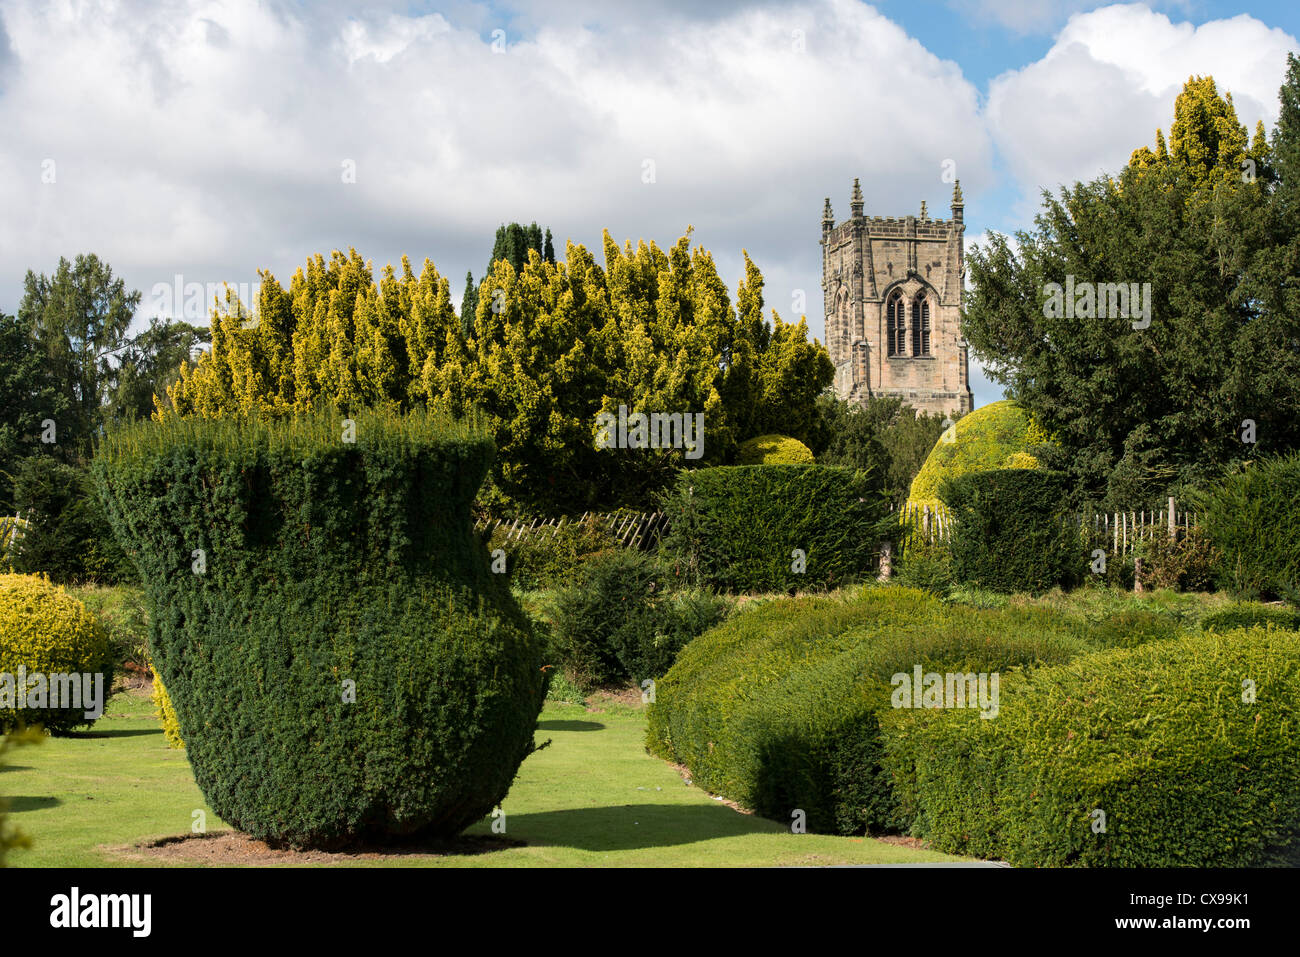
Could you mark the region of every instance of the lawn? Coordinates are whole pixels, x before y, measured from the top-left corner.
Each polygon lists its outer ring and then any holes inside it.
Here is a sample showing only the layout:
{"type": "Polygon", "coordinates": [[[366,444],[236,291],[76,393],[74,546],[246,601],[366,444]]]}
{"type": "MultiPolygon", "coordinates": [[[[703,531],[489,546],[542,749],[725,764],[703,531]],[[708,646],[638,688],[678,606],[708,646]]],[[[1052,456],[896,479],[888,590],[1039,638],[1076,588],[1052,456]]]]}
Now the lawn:
{"type": "MultiPolygon", "coordinates": [[[[526,760],[504,805],[506,838],[523,843],[481,853],[442,855],[409,853],[345,859],[344,864],[360,866],[748,866],[927,863],[962,860],[948,855],[872,839],[792,833],[778,823],[737,812],[685,782],[673,768],[643,752],[644,716],[640,709],[611,701],[599,711],[548,701],[537,737],[553,743],[526,760]]],[[[92,731],[12,751],[0,773],[0,792],[10,801],[10,820],[32,838],[32,848],[12,851],[8,864],[19,867],[168,866],[179,862],[114,851],[150,838],[189,834],[194,811],[203,810],[210,833],[226,828],[204,802],[182,751],[168,750],[145,691],[119,692],[92,731]]],[[[470,828],[470,835],[491,835],[490,820],[470,828]]]]}

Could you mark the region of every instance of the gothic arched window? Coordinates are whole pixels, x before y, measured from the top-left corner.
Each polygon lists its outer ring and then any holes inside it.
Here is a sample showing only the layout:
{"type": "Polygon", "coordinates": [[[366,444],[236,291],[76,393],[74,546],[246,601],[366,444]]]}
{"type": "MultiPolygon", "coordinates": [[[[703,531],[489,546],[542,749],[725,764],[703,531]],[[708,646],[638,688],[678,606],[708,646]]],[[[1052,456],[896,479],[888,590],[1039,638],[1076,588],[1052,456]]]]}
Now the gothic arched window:
{"type": "Polygon", "coordinates": [[[902,356],[906,354],[906,319],[905,305],[901,293],[895,292],[890,298],[887,304],[887,355],[892,356],[902,356]]]}
{"type": "Polygon", "coordinates": [[[921,293],[912,305],[912,354],[919,356],[928,356],[930,352],[930,312],[928,300],[921,293]]]}

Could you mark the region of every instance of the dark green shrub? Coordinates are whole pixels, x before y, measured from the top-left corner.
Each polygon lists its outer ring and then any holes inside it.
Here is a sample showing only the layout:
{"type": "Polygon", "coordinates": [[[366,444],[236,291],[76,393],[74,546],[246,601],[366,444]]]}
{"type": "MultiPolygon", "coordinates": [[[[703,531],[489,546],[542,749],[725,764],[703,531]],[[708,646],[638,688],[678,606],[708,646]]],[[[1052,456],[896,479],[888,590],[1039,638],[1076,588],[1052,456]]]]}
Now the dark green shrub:
{"type": "Polygon", "coordinates": [[[93,482],[87,470],[62,463],[47,455],[34,455],[23,460],[14,479],[14,495],[19,512],[29,523],[11,551],[14,570],[23,573],[45,573],[57,584],[91,580],[107,584],[135,581],[135,572],[127,556],[115,540],[97,497],[93,482]]]}
{"type": "Polygon", "coordinates": [[[1282,598],[1300,605],[1300,452],[1250,465],[1244,472],[1228,476],[1198,496],[1202,529],[1219,552],[1215,576],[1220,586],[1247,597],[1282,598]]]}
{"type": "Polygon", "coordinates": [[[154,664],[171,697],[197,784],[223,820],[259,839],[294,846],[334,846],[353,841],[449,836],[484,816],[504,798],[521,762],[530,752],[545,689],[541,643],[472,528],[468,508],[493,456],[492,441],[476,428],[427,415],[354,414],[356,442],[345,442],[336,410],[282,421],[169,419],[111,433],[95,459],[95,471],[116,533],[133,548],[156,616],[150,638],[154,664]]]}
{"type": "Polygon", "coordinates": [[[1004,688],[1000,717],[986,722],[958,710],[921,712],[891,720],[885,762],[898,784],[900,803],[912,813],[912,833],[947,851],[996,858],[1028,866],[1235,867],[1293,862],[1300,840],[1300,753],[1294,746],[1300,718],[1300,633],[1255,629],[1188,637],[1084,656],[1059,667],[1044,669],[1004,688]]]}
{"type": "Polygon", "coordinates": [[[1204,591],[1212,588],[1214,568],[1218,561],[1217,551],[1200,526],[1188,529],[1177,528],[1174,538],[1162,533],[1140,541],[1135,552],[1142,560],[1142,582],[1145,587],[1175,589],[1183,591],[1204,591]]]}
{"type": "Polygon", "coordinates": [[[560,587],[575,583],[584,562],[619,546],[612,535],[592,517],[584,521],[568,522],[559,527],[549,528],[508,539],[508,532],[503,529],[494,530],[489,542],[489,550],[503,550],[510,580],[517,587],[525,591],[560,587]]]}
{"type": "Polygon", "coordinates": [[[669,526],[662,553],[686,579],[730,591],[751,592],[836,586],[877,575],[880,544],[895,532],[876,472],[818,465],[723,466],[682,472],[663,502],[669,526]]]}
{"type": "Polygon", "coordinates": [[[1280,629],[1300,630],[1300,611],[1294,609],[1263,604],[1255,602],[1244,602],[1231,604],[1205,615],[1200,622],[1200,629],[1205,632],[1225,632],[1244,627],[1274,625],[1280,629]]]}
{"type": "Polygon", "coordinates": [[[1027,591],[1037,593],[1078,581],[1089,566],[1077,525],[1065,507],[1066,478],[1062,473],[1030,469],[996,469],[945,480],[939,491],[953,518],[954,526],[950,544],[954,577],[960,582],[1006,592],[1027,591]]]}
{"type": "Polygon", "coordinates": [[[672,575],[647,555],[634,550],[618,549],[592,559],[584,567],[576,585],[561,590],[555,600],[552,615],[554,646],[566,671],[587,686],[659,678],[668,671],[682,646],[723,619],[728,607],[726,600],[700,589],[678,587],[672,575]]]}

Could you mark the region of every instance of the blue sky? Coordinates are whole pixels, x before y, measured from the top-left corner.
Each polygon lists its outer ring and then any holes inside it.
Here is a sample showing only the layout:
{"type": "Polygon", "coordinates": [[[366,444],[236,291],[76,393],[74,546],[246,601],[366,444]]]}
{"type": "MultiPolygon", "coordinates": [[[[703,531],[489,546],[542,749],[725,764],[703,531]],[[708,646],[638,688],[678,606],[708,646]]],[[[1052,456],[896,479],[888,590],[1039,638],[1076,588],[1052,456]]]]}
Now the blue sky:
{"type": "MultiPolygon", "coordinates": [[[[0,289],[0,310],[16,311],[26,270],[51,273],[60,257],[94,251],[146,299],[138,321],[167,314],[158,291],[176,283],[255,285],[263,268],[285,282],[310,255],[353,247],[376,264],[431,258],[459,298],[468,269],[481,274],[498,223],[538,221],[564,240],[598,246],[604,228],[617,240],[674,242],[690,225],[734,290],[745,249],[764,272],[768,306],[790,320],[802,300],[813,336],[823,337],[818,228],[824,196],[845,216],[853,177],[861,177],[869,215],[907,215],[926,201],[933,215],[945,216],[952,187],[940,178],[944,163],[955,163],[966,197],[967,238],[1030,226],[1040,190],[1117,170],[1170,119],[1177,91],[1191,73],[1210,74],[1232,94],[1243,123],[1273,125],[1287,51],[1300,52],[1300,18],[1295,1],[1242,4],[1196,0],[1108,5],[1062,0],[834,0],[611,3],[606,0],[404,3],[278,0],[125,0],[114,3],[0,2],[0,289]]],[[[977,405],[1001,397],[972,364],[977,405]]]]}

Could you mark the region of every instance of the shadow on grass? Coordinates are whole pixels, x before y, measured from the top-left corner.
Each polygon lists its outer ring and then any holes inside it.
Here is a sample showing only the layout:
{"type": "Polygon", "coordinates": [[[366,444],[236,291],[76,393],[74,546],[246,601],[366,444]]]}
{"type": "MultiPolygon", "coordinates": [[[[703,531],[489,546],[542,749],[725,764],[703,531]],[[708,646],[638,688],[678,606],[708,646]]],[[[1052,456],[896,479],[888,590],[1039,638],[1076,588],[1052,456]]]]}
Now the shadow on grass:
{"type": "Polygon", "coordinates": [[[780,831],[779,824],[755,816],[743,814],[722,805],[633,804],[629,805],[571,809],[530,813],[513,813],[508,816],[508,834],[534,846],[559,846],[599,852],[682,845],[714,839],[780,831]]]}
{"type": "Polygon", "coordinates": [[[604,730],[607,726],[599,722],[576,720],[553,720],[539,722],[538,731],[563,731],[584,732],[604,730]]]}
{"type": "Polygon", "coordinates": [[[12,771],[29,771],[33,769],[30,766],[14,765],[5,764],[0,766],[0,773],[12,771]]]}
{"type": "Polygon", "coordinates": [[[145,735],[162,735],[163,731],[161,727],[150,729],[124,729],[108,731],[92,731],[72,732],[60,736],[71,739],[102,739],[131,737],[145,735]]]}
{"type": "Polygon", "coordinates": [[[62,801],[55,797],[45,796],[36,797],[32,796],[5,796],[4,801],[6,811],[10,813],[20,813],[26,811],[40,810],[61,805],[62,801]]]}

